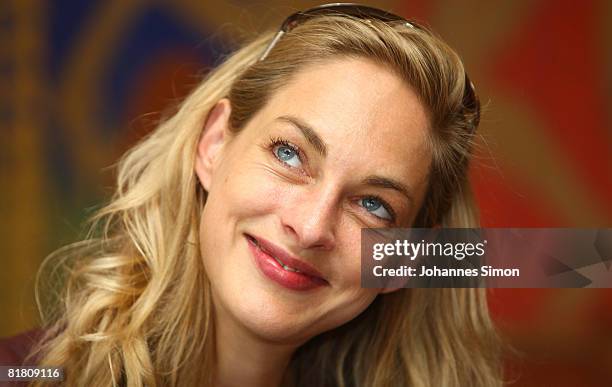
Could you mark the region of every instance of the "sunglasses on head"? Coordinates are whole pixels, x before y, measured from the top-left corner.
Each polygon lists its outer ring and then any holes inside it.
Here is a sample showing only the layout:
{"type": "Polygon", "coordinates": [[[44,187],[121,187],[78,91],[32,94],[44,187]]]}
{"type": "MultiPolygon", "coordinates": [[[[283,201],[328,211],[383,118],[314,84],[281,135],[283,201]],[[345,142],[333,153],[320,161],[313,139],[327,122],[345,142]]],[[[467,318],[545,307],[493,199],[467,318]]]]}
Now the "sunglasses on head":
{"type": "MultiPolygon", "coordinates": [[[[366,20],[377,20],[385,22],[399,22],[403,24],[408,28],[412,28],[421,30],[425,30],[414,22],[384,10],[368,6],[351,3],[332,3],[319,6],[303,11],[296,12],[285,19],[279,30],[264,51],[259,61],[263,61],[283,35],[310,18],[327,15],[345,15],[366,20]]],[[[475,87],[465,72],[465,85],[463,99],[463,105],[468,109],[474,112],[474,129],[478,126],[480,119],[480,103],[475,91],[475,87]]]]}

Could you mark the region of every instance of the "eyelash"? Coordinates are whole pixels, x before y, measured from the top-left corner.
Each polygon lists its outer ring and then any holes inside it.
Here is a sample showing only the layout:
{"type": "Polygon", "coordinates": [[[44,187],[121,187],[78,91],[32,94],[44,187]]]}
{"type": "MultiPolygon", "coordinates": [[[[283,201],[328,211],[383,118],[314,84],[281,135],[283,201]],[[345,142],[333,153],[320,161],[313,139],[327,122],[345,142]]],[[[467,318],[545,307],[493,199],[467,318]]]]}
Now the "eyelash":
{"type": "MultiPolygon", "coordinates": [[[[300,160],[306,160],[305,156],[298,146],[297,146],[282,138],[278,137],[271,137],[268,143],[267,147],[271,152],[277,146],[282,145],[290,148],[295,152],[296,152],[300,160]]],[[[282,163],[281,159],[278,161],[282,163]]],[[[286,165],[288,164],[284,163],[282,164],[286,165]]],[[[293,169],[295,168],[291,167],[289,167],[293,169]]],[[[274,155],[275,157],[276,159],[276,155],[274,155]]]]}
{"type": "MultiPolygon", "coordinates": [[[[268,151],[272,153],[274,158],[285,167],[289,169],[294,170],[295,168],[280,160],[278,158],[274,153],[274,148],[280,145],[288,147],[292,149],[298,156],[303,162],[307,159],[299,147],[280,137],[271,137],[268,142],[266,147],[268,151]]],[[[369,199],[374,199],[380,202],[385,209],[391,217],[391,219],[385,219],[372,214],[372,216],[386,223],[390,224],[394,224],[396,220],[396,214],[391,205],[387,201],[376,195],[368,195],[361,198],[360,200],[369,199]]],[[[304,173],[303,171],[299,173],[304,173]]]]}
{"type": "Polygon", "coordinates": [[[377,215],[372,215],[379,219],[390,224],[394,224],[396,220],[396,214],[392,207],[387,201],[376,195],[369,195],[360,199],[360,200],[367,199],[374,199],[380,202],[381,204],[389,214],[391,217],[391,219],[386,219],[375,216],[377,215]]]}

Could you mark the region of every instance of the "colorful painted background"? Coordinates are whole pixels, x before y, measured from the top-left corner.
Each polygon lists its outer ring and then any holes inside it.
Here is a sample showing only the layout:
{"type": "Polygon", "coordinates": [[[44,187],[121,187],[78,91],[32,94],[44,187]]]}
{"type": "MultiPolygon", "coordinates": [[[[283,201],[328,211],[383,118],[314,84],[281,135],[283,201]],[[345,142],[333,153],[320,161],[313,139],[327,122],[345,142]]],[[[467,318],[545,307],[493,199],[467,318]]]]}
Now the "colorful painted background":
{"type": "MultiPolygon", "coordinates": [[[[34,275],[43,257],[58,247],[83,236],[82,222],[113,191],[112,165],[129,146],[153,128],[163,112],[175,105],[220,57],[235,48],[240,39],[269,27],[276,27],[289,12],[319,4],[312,1],[229,1],[224,3],[202,0],[148,1],[105,0],[83,1],[3,0],[0,9],[0,335],[10,335],[37,325],[37,313],[33,296],[34,275]]],[[[612,1],[496,1],[421,0],[368,2],[429,25],[461,53],[486,109],[480,129],[485,138],[471,175],[482,212],[482,225],[501,227],[611,227],[612,221],[612,1]]],[[[490,303],[501,331],[521,356],[507,361],[508,377],[515,386],[612,386],[612,290],[504,290],[498,289],[490,292],[490,303]]]]}

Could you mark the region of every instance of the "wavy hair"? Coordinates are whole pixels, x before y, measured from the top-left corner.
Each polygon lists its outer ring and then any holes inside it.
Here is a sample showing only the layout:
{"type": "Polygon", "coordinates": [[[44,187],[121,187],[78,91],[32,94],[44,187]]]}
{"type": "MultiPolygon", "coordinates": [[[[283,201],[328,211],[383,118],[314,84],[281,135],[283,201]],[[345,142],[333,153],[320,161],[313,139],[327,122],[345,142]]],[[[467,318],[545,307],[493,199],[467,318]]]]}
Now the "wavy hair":
{"type": "MultiPolygon", "coordinates": [[[[414,226],[478,227],[477,215],[466,174],[477,124],[476,110],[464,104],[465,74],[461,59],[443,41],[425,29],[410,29],[403,25],[355,19],[347,16],[334,15],[312,18],[285,35],[263,61],[258,61],[274,32],[264,33],[226,58],[224,62],[206,76],[173,114],[126,154],[118,164],[117,188],[111,202],[94,215],[91,237],[56,252],[45,261],[40,273],[48,273],[48,267],[66,276],[53,313],[46,317],[46,336],[35,354],[41,366],[64,366],[68,385],[105,386],[109,385],[146,386],[212,385],[215,362],[215,347],[210,286],[199,251],[199,220],[208,196],[194,175],[195,150],[210,109],[221,99],[228,97],[232,105],[230,127],[237,134],[277,91],[305,66],[339,58],[365,58],[392,70],[413,89],[428,112],[433,157],[427,195],[414,226]]],[[[349,323],[315,337],[294,352],[282,384],[298,386],[501,386],[500,345],[488,312],[484,289],[401,289],[393,293],[378,296],[365,311],[349,323]]]]}

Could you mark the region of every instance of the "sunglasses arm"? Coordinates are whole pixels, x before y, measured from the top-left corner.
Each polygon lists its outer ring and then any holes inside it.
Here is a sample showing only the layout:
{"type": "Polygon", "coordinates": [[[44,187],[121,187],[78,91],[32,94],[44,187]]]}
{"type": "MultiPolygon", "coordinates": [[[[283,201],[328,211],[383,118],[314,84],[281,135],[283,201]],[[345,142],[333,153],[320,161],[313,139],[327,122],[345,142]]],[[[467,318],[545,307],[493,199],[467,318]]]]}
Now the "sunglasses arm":
{"type": "Polygon", "coordinates": [[[264,60],[272,49],[280,39],[285,33],[283,30],[279,30],[274,37],[267,47],[262,55],[259,60],[260,61],[264,60]]]}

